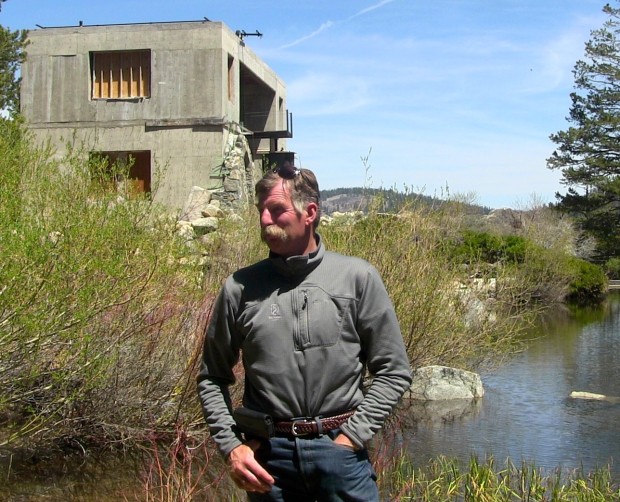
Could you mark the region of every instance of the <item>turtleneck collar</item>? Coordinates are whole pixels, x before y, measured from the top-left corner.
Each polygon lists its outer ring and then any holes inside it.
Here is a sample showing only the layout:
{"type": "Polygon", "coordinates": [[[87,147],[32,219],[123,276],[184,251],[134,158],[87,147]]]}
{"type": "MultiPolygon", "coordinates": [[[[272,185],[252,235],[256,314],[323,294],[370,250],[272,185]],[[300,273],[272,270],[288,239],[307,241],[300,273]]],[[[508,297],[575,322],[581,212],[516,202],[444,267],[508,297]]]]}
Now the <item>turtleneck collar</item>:
{"type": "Polygon", "coordinates": [[[302,275],[306,275],[319,265],[323,258],[325,251],[319,234],[315,234],[317,245],[317,249],[308,255],[293,256],[286,258],[270,251],[269,258],[272,263],[278,272],[287,277],[292,277],[302,275]]]}

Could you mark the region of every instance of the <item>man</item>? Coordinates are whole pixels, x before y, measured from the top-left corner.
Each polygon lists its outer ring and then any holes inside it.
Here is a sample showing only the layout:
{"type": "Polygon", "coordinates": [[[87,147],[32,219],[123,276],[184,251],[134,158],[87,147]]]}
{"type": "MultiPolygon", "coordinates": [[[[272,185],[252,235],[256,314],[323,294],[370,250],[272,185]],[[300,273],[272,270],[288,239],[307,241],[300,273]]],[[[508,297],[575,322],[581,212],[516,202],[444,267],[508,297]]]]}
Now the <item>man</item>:
{"type": "Polygon", "coordinates": [[[393,307],[377,271],[363,260],[326,251],[316,228],[320,218],[319,188],[315,176],[310,170],[284,166],[267,174],[255,185],[262,237],[270,251],[268,258],[234,273],[226,281],[218,297],[206,334],[202,364],[198,379],[198,389],[207,423],[218,447],[227,460],[232,478],[255,501],[378,500],[376,477],[368,459],[366,444],[381,427],[394,406],[411,383],[410,367],[393,307]],[[258,417],[258,423],[269,425],[263,430],[252,430],[240,418],[233,420],[228,386],[234,382],[233,367],[238,360],[241,352],[245,375],[243,410],[258,417]],[[364,393],[363,381],[366,368],[374,378],[364,393]]]}

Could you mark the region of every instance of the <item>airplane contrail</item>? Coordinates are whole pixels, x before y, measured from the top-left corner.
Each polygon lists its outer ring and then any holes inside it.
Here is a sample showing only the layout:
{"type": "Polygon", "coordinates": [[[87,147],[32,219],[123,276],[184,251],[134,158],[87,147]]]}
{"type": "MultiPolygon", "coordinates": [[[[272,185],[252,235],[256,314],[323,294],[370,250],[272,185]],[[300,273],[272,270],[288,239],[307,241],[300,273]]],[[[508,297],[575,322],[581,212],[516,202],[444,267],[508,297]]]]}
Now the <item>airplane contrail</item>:
{"type": "Polygon", "coordinates": [[[326,31],[338,23],[346,22],[350,20],[382,7],[387,4],[391,3],[396,0],[382,0],[379,2],[361,10],[342,21],[337,21],[335,22],[330,20],[322,23],[320,27],[314,31],[287,44],[281,47],[283,49],[293,47],[326,31]]]}

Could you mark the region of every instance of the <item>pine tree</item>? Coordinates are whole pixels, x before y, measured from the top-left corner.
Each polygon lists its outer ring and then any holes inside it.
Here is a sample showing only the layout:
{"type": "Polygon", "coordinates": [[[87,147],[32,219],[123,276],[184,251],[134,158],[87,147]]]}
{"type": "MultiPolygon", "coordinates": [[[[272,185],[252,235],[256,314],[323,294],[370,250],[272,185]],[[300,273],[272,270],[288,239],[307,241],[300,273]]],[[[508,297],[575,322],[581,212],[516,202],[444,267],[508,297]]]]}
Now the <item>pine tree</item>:
{"type": "MultiPolygon", "coordinates": [[[[13,31],[3,26],[0,26],[0,109],[7,112],[12,115],[19,112],[19,105],[20,79],[18,75],[18,70],[25,57],[25,48],[27,44],[27,34],[26,30],[21,30],[13,31]]],[[[0,8],[2,4],[1,2],[6,0],[0,0],[0,8]]]]}
{"type": "Polygon", "coordinates": [[[598,259],[603,260],[620,255],[620,9],[607,5],[602,9],[609,17],[602,28],[591,32],[591,38],[585,45],[586,60],[577,61],[573,71],[576,91],[570,94],[572,103],[567,121],[572,124],[567,130],[554,133],[549,137],[558,147],[547,161],[549,169],[562,169],[562,183],[568,187],[567,194],[557,193],[558,207],[574,216],[586,234],[594,236],[598,243],[598,259]]]}

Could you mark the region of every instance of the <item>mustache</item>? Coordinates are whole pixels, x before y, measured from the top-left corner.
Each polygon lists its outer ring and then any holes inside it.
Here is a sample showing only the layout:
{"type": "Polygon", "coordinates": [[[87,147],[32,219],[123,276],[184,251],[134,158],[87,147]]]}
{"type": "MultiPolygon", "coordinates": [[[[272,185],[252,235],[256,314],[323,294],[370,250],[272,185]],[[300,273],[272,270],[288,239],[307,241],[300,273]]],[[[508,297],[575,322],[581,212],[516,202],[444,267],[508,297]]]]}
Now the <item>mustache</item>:
{"type": "Polygon", "coordinates": [[[261,231],[261,237],[264,241],[266,237],[274,237],[284,242],[284,241],[288,240],[288,236],[289,237],[285,231],[276,225],[272,224],[262,228],[261,231]]]}

